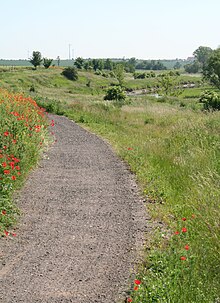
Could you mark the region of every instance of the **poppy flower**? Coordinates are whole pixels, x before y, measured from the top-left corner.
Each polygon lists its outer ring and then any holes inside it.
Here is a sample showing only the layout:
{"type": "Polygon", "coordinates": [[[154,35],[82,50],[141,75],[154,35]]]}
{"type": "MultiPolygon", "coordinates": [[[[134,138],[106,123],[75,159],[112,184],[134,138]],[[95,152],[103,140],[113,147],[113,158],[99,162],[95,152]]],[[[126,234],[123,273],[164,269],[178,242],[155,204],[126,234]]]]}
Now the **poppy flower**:
{"type": "Polygon", "coordinates": [[[10,174],[10,170],[4,170],[4,173],[5,175],[10,174]]]}
{"type": "Polygon", "coordinates": [[[184,261],[186,260],[186,257],[185,256],[181,256],[180,259],[184,261]]]}
{"type": "Polygon", "coordinates": [[[9,234],[9,232],[5,230],[4,229],[4,233],[7,237],[9,234]]]}
{"type": "Polygon", "coordinates": [[[175,231],[175,235],[178,235],[179,233],[179,231],[175,231]]]}
{"type": "Polygon", "coordinates": [[[15,166],[16,170],[20,170],[20,166],[15,166]]]}
{"type": "Polygon", "coordinates": [[[131,303],[133,301],[130,297],[129,299],[128,297],[127,302],[131,303]]]}
{"type": "Polygon", "coordinates": [[[183,231],[184,233],[187,232],[187,228],[183,227],[182,229],[182,233],[183,231]]]}
{"type": "Polygon", "coordinates": [[[12,180],[16,180],[16,176],[13,175],[11,178],[12,180]]]}
{"type": "Polygon", "coordinates": [[[141,281],[139,280],[134,280],[134,282],[136,285],[140,285],[141,283],[141,281]]]}
{"type": "Polygon", "coordinates": [[[186,218],[184,217],[181,219],[184,221],[186,221],[186,218]]]}
{"type": "Polygon", "coordinates": [[[9,136],[9,132],[7,130],[5,133],[4,131],[4,136],[9,136]]]}
{"type": "Polygon", "coordinates": [[[133,148],[129,147],[128,150],[133,150],[133,148]]]}
{"type": "Polygon", "coordinates": [[[6,161],[5,163],[4,161],[2,164],[2,167],[6,167],[7,165],[6,161]]]}
{"type": "Polygon", "coordinates": [[[136,286],[134,287],[134,291],[136,291],[140,288],[137,286],[136,286]]]}
{"type": "Polygon", "coordinates": [[[185,248],[187,250],[189,250],[189,245],[185,245],[184,249],[185,248]]]}
{"type": "Polygon", "coordinates": [[[2,212],[2,215],[6,215],[7,214],[6,210],[2,210],[1,214],[2,212]]]}

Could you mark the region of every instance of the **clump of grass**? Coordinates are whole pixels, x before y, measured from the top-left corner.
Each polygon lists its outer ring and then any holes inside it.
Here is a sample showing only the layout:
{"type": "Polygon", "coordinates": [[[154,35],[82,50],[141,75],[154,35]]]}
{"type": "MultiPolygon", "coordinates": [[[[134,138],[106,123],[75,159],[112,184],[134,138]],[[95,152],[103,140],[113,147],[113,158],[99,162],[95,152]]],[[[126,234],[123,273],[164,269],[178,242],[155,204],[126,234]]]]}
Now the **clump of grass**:
{"type": "Polygon", "coordinates": [[[12,201],[12,195],[15,189],[19,188],[28,172],[36,163],[42,149],[48,141],[47,129],[48,123],[44,113],[44,110],[37,106],[36,102],[30,98],[26,98],[19,94],[11,94],[6,91],[0,91],[0,173],[0,235],[7,236],[11,233],[7,230],[15,223],[18,210],[12,201]]]}

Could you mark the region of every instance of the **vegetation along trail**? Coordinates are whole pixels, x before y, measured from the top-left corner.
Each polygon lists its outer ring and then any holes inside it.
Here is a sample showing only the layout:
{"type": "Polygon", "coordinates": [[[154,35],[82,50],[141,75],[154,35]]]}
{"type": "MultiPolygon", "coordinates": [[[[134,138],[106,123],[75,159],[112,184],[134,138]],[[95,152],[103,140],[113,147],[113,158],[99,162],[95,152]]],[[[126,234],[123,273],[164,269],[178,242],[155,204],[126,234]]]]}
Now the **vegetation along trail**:
{"type": "Polygon", "coordinates": [[[124,301],[131,282],[133,278],[131,274],[137,252],[141,247],[146,226],[145,209],[132,176],[124,163],[115,156],[110,147],[96,136],[88,132],[64,117],[52,116],[55,121],[55,130],[57,141],[53,146],[44,156],[37,169],[31,173],[20,195],[18,204],[23,214],[19,227],[18,236],[12,239],[4,238],[0,252],[0,303],[68,302],[81,303],[98,302],[103,303],[124,301]]]}

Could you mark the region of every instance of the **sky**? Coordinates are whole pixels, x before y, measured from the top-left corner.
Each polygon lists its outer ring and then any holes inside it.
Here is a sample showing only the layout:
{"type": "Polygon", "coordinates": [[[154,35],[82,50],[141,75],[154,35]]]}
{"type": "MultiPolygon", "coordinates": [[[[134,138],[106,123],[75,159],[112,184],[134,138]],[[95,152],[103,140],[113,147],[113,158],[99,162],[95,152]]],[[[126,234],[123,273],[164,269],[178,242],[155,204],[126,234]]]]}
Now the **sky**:
{"type": "Polygon", "coordinates": [[[208,46],[214,49],[220,46],[220,20],[219,16],[220,8],[220,0],[61,0],[0,0],[0,59],[29,59],[33,51],[40,51],[43,57],[55,59],[58,55],[62,59],[81,57],[86,58],[129,58],[134,57],[140,59],[187,59],[200,46],[208,46]]]}

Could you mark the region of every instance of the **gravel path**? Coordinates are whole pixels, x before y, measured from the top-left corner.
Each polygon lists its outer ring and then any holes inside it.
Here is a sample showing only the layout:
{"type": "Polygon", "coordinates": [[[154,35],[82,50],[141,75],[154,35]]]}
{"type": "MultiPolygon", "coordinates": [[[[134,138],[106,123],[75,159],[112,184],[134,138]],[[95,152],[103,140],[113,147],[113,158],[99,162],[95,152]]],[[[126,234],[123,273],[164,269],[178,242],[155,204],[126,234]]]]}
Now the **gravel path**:
{"type": "Polygon", "coordinates": [[[125,293],[129,288],[132,280],[131,273],[137,251],[142,245],[146,225],[145,208],[141,200],[133,177],[129,172],[125,164],[116,157],[108,144],[64,117],[51,116],[55,121],[54,131],[56,135],[57,142],[44,156],[37,169],[31,173],[18,199],[18,204],[23,213],[16,238],[0,240],[0,303],[7,303],[61,303],[69,302],[80,303],[111,303],[125,300],[125,293]]]}

